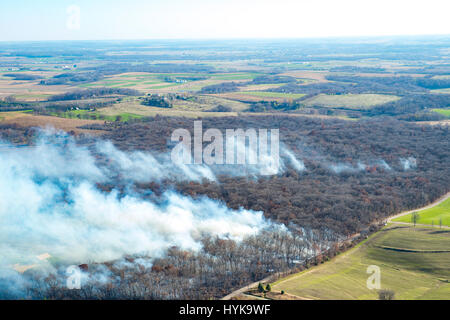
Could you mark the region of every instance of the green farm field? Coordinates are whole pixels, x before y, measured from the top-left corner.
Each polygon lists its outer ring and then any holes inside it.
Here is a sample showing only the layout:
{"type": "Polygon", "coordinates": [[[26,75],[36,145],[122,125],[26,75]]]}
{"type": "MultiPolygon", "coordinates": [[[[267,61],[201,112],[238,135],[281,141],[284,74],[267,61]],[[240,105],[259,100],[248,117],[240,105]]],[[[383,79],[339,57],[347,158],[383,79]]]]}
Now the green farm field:
{"type": "Polygon", "coordinates": [[[118,112],[114,114],[106,114],[98,111],[80,110],[71,110],[73,111],[68,111],[60,113],[53,113],[50,115],[55,116],[71,119],[96,120],[103,120],[112,122],[113,121],[128,121],[132,119],[138,119],[144,117],[141,115],[125,112],[118,112]]]}
{"type": "MultiPolygon", "coordinates": [[[[419,217],[417,224],[435,225],[439,225],[440,219],[442,219],[442,225],[445,226],[450,227],[450,198],[434,207],[420,211],[418,211],[419,217]]],[[[411,213],[397,218],[392,220],[394,222],[400,222],[411,223],[411,213]]],[[[450,248],[450,242],[449,245],[450,248]]]]}
{"type": "Polygon", "coordinates": [[[305,101],[304,103],[308,106],[320,106],[334,108],[361,109],[368,109],[376,105],[398,100],[400,98],[392,95],[374,94],[351,94],[333,95],[321,94],[305,101]]]}
{"type": "Polygon", "coordinates": [[[433,109],[433,111],[441,114],[445,116],[450,118],[450,109],[433,109]]]}
{"type": "Polygon", "coordinates": [[[300,298],[317,299],[377,299],[378,295],[376,289],[368,290],[366,283],[368,278],[367,267],[371,265],[379,266],[381,273],[381,289],[389,289],[394,291],[396,299],[450,299],[450,230],[440,230],[436,228],[415,228],[407,226],[395,226],[389,225],[354,248],[338,256],[323,264],[303,272],[279,280],[272,285],[272,291],[282,291],[300,298]]]}
{"type": "Polygon", "coordinates": [[[245,72],[241,73],[210,74],[202,73],[147,73],[127,73],[111,76],[106,79],[97,82],[82,84],[78,87],[87,88],[101,87],[122,88],[131,88],[145,91],[154,92],[161,89],[175,88],[181,91],[196,91],[207,85],[216,84],[229,81],[238,81],[251,80],[261,74],[257,73],[252,73],[245,72]],[[202,77],[205,79],[197,80],[189,80],[182,82],[170,82],[163,80],[167,78],[178,78],[181,80],[186,77],[202,77]]]}
{"type": "Polygon", "coordinates": [[[290,99],[298,99],[306,95],[304,94],[295,94],[283,93],[275,92],[255,91],[243,91],[242,94],[254,96],[259,97],[279,98],[290,99]]]}

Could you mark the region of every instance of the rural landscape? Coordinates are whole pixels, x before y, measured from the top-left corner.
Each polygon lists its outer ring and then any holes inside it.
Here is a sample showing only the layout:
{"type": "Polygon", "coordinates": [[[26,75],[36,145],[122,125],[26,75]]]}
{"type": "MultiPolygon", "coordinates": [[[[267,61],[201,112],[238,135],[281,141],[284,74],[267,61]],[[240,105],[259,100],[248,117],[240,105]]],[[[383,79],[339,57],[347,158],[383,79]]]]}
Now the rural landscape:
{"type": "Polygon", "coordinates": [[[362,299],[450,299],[450,62],[450,37],[444,36],[363,39],[218,41],[96,41],[0,43],[0,258],[0,299],[192,299],[271,300],[362,299]],[[261,175],[254,165],[182,165],[170,162],[168,156],[174,145],[170,134],[180,127],[192,132],[199,120],[205,129],[279,129],[281,163],[271,175],[261,175]],[[374,289],[367,286],[369,266],[377,266],[382,278],[374,289]],[[67,287],[71,267],[81,275],[79,289],[67,287]]]}
{"type": "Polygon", "coordinates": [[[373,315],[400,300],[450,300],[450,46],[449,1],[329,0],[225,0],[59,0],[0,1],[0,307],[10,303],[17,315],[23,310],[48,315],[93,316],[84,304],[105,306],[110,312],[130,317],[140,299],[146,315],[161,314],[167,319],[250,318],[282,319],[282,311],[301,316],[309,305],[315,314],[354,309],[354,300],[378,300],[373,315]],[[47,309],[38,311],[21,305],[30,301],[47,309]],[[56,302],[65,309],[57,313],[56,302]]]}

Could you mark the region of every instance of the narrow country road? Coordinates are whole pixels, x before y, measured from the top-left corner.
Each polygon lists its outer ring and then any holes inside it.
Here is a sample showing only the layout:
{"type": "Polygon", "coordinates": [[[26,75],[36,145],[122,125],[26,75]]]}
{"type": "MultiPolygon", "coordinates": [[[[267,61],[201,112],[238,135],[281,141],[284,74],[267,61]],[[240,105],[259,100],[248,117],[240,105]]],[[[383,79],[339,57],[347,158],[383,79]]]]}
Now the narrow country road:
{"type": "Polygon", "coordinates": [[[261,280],[250,284],[231,293],[221,299],[222,300],[229,300],[234,297],[247,291],[248,291],[253,288],[257,287],[259,283],[269,282],[274,275],[269,276],[261,280]]]}

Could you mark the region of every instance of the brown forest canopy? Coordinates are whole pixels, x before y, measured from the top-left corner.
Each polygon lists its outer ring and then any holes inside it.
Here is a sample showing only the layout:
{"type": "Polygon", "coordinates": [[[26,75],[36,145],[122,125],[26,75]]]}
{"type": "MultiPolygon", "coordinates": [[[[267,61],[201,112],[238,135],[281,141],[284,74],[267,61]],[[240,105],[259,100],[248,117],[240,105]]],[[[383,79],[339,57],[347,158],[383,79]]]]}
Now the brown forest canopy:
{"type": "MultiPolygon", "coordinates": [[[[300,173],[288,166],[284,172],[275,176],[255,178],[247,177],[219,176],[219,182],[187,183],[172,183],[181,192],[195,197],[204,195],[224,201],[229,207],[262,210],[266,217],[285,223],[321,229],[331,229],[340,234],[345,235],[362,230],[375,221],[406,209],[412,209],[427,204],[450,190],[450,169],[448,162],[450,155],[450,128],[446,126],[426,126],[395,120],[371,120],[354,122],[283,116],[240,116],[240,117],[203,118],[203,128],[215,127],[223,131],[228,128],[280,128],[280,141],[305,163],[306,170],[300,173]],[[384,160],[392,169],[387,169],[381,164],[363,170],[335,172],[329,168],[328,164],[346,164],[356,167],[359,162],[376,163],[384,160]],[[401,166],[400,159],[415,158],[418,166],[407,171],[401,166]]],[[[109,139],[121,149],[166,152],[170,150],[169,142],[172,131],[178,128],[193,130],[193,119],[157,117],[138,122],[95,124],[85,127],[93,129],[105,129],[108,133],[103,137],[109,139]]],[[[33,138],[32,131],[4,125],[0,128],[1,138],[23,143],[33,138]]],[[[138,192],[158,191],[161,187],[154,184],[140,184],[135,187],[138,192]]]]}
{"type": "MultiPolygon", "coordinates": [[[[395,120],[375,120],[354,122],[282,116],[241,116],[203,119],[203,128],[214,127],[224,131],[228,128],[280,128],[280,139],[298,158],[304,160],[307,170],[300,173],[290,168],[278,176],[264,177],[257,179],[222,176],[219,183],[180,183],[175,187],[184,193],[194,196],[204,195],[225,201],[232,208],[244,207],[248,209],[262,210],[267,217],[284,222],[317,228],[330,228],[342,234],[352,233],[361,230],[374,221],[403,210],[421,206],[435,199],[450,190],[450,169],[447,162],[450,157],[450,134],[448,126],[423,126],[395,120]],[[327,164],[350,164],[355,166],[360,162],[367,163],[384,161],[391,167],[390,171],[377,164],[369,170],[336,173],[327,168],[327,164]],[[417,168],[405,171],[400,164],[400,159],[411,157],[417,159],[417,168]]],[[[106,136],[122,149],[167,151],[171,132],[177,128],[193,128],[193,119],[155,117],[142,122],[99,125],[104,129],[111,130],[106,136]]],[[[143,189],[151,187],[144,185],[138,187],[143,189]]]]}

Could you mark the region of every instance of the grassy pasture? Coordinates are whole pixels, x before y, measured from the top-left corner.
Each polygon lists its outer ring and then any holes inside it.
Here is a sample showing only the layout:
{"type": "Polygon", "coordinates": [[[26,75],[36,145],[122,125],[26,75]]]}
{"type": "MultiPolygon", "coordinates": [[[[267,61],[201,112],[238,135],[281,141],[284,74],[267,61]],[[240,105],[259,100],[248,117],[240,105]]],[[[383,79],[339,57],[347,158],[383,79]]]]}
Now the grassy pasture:
{"type": "Polygon", "coordinates": [[[2,121],[14,119],[21,117],[32,112],[32,110],[25,110],[23,111],[12,111],[0,112],[0,121],[2,121]]]}
{"type": "Polygon", "coordinates": [[[138,119],[144,116],[140,115],[127,112],[119,112],[115,114],[105,114],[100,111],[78,110],[73,110],[60,113],[52,113],[53,117],[54,116],[71,119],[99,120],[110,121],[110,122],[115,121],[128,121],[131,119],[138,119]]]}
{"type": "Polygon", "coordinates": [[[245,91],[241,93],[244,95],[249,95],[258,97],[273,98],[295,99],[298,99],[306,95],[304,94],[295,94],[285,93],[275,92],[255,91],[245,91]]]}
{"type": "Polygon", "coordinates": [[[240,73],[224,73],[216,74],[198,73],[199,74],[192,73],[129,73],[114,75],[100,81],[96,82],[78,85],[81,87],[104,87],[127,88],[132,88],[140,90],[157,91],[161,89],[166,89],[176,87],[185,91],[194,91],[199,90],[206,85],[215,84],[226,81],[239,81],[250,80],[260,75],[259,73],[244,72],[240,73]],[[199,77],[197,76],[205,77],[208,79],[198,80],[187,80],[186,82],[180,83],[170,82],[164,81],[164,77],[199,77]]]}
{"type": "Polygon", "coordinates": [[[76,133],[80,133],[99,134],[103,132],[99,130],[94,130],[82,129],[79,127],[87,124],[98,123],[103,123],[103,120],[92,120],[73,118],[67,118],[51,116],[41,115],[35,115],[30,112],[26,111],[19,112],[0,112],[0,123],[15,124],[24,127],[52,127],[63,130],[67,132],[73,131],[76,133]]]}
{"type": "Polygon", "coordinates": [[[280,74],[281,75],[289,76],[297,78],[298,80],[302,80],[306,85],[306,83],[317,82],[329,82],[326,78],[327,73],[323,72],[309,71],[301,71],[295,70],[297,71],[290,71],[280,74]]]}
{"type": "Polygon", "coordinates": [[[127,113],[132,113],[143,117],[148,116],[154,116],[158,115],[169,116],[180,116],[192,118],[204,117],[213,116],[236,116],[238,112],[204,112],[201,110],[190,107],[183,108],[183,107],[166,108],[162,108],[146,106],[140,104],[136,102],[131,102],[127,103],[122,103],[116,104],[110,107],[99,109],[100,113],[106,116],[114,116],[118,114],[127,113]]]}
{"type": "Polygon", "coordinates": [[[127,73],[110,76],[107,78],[97,82],[81,84],[78,86],[84,88],[102,87],[125,88],[130,88],[140,90],[145,92],[154,93],[185,92],[193,92],[201,90],[203,87],[214,84],[233,81],[239,82],[251,80],[260,75],[262,73],[252,72],[238,72],[234,73],[219,73],[215,74],[203,73],[127,73]],[[184,82],[173,82],[165,81],[165,77],[173,78],[200,77],[205,77],[205,79],[195,80],[188,80],[184,82]]]}
{"type": "Polygon", "coordinates": [[[138,99],[131,97],[124,98],[121,102],[97,110],[100,114],[108,116],[112,115],[112,116],[123,113],[130,113],[142,116],[155,116],[156,114],[170,116],[185,116],[189,117],[194,116],[213,116],[235,115],[248,107],[246,104],[236,101],[205,95],[199,95],[186,100],[173,100],[173,108],[161,108],[142,105],[138,99]],[[207,111],[218,105],[222,105],[228,107],[233,111],[230,112],[204,112],[207,111]]]}
{"type": "Polygon", "coordinates": [[[18,94],[14,95],[14,98],[20,101],[29,101],[27,102],[34,101],[44,101],[46,100],[54,94],[46,93],[39,93],[31,92],[29,93],[18,94]]]}
{"type": "Polygon", "coordinates": [[[320,106],[333,108],[360,109],[369,109],[376,105],[382,104],[400,99],[399,97],[391,95],[373,94],[350,94],[334,95],[320,94],[316,96],[309,99],[303,102],[308,106],[320,106]]]}
{"type": "Polygon", "coordinates": [[[308,270],[279,280],[272,285],[272,289],[276,291],[283,290],[288,293],[299,297],[313,299],[378,299],[376,290],[368,290],[366,283],[368,278],[367,267],[374,264],[381,269],[381,289],[390,289],[394,291],[397,299],[450,299],[450,253],[449,249],[450,237],[450,231],[427,228],[394,227],[390,225],[374,235],[354,248],[334,258],[330,261],[308,270]],[[442,251],[444,252],[430,252],[431,250],[442,251]]]}
{"type": "MultiPolygon", "coordinates": [[[[442,217],[442,225],[450,227],[450,199],[449,199],[436,206],[431,208],[420,211],[418,211],[419,217],[417,221],[418,224],[424,224],[431,225],[434,223],[435,226],[439,225],[439,221],[442,217]]],[[[397,222],[403,222],[410,223],[412,214],[407,214],[409,215],[402,216],[392,220],[392,221],[397,222]]],[[[450,249],[450,242],[448,245],[450,249]]]]}
{"type": "Polygon", "coordinates": [[[251,80],[261,75],[260,73],[242,72],[244,73],[229,73],[219,74],[215,74],[211,76],[211,79],[216,80],[251,80]]]}
{"type": "Polygon", "coordinates": [[[433,109],[434,112],[437,112],[441,114],[450,118],[450,109],[433,109]]]}
{"type": "Polygon", "coordinates": [[[162,80],[160,74],[152,74],[136,73],[130,74],[120,74],[111,76],[105,79],[101,80],[97,82],[89,83],[79,85],[79,87],[85,87],[89,88],[94,87],[102,87],[125,88],[132,88],[140,90],[149,90],[159,85],[174,85],[174,83],[170,83],[162,80]]]}
{"type": "Polygon", "coordinates": [[[285,85],[281,83],[277,83],[279,84],[253,84],[247,85],[241,88],[240,92],[253,91],[262,91],[270,89],[277,88],[283,85],[285,85]]]}

